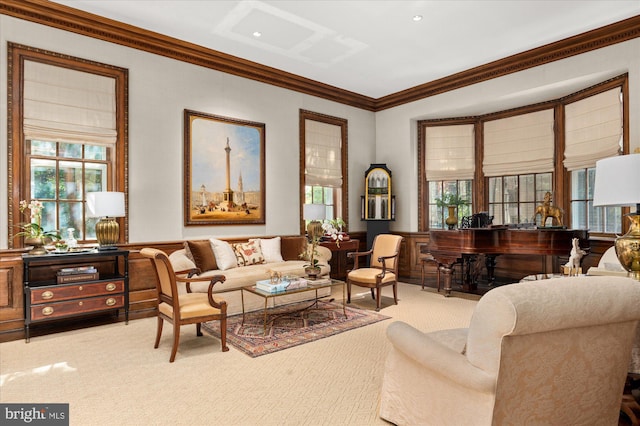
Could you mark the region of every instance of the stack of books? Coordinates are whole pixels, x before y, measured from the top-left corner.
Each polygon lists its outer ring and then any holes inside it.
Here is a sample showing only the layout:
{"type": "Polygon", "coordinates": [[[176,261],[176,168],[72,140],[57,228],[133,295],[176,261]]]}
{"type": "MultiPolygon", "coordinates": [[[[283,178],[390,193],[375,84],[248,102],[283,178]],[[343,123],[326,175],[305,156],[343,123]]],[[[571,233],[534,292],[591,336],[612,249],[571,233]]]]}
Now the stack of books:
{"type": "Polygon", "coordinates": [[[96,280],[99,279],[99,274],[97,270],[94,266],[80,266],[76,267],[71,267],[60,269],[57,273],[57,283],[60,284],[76,282],[96,280]]]}

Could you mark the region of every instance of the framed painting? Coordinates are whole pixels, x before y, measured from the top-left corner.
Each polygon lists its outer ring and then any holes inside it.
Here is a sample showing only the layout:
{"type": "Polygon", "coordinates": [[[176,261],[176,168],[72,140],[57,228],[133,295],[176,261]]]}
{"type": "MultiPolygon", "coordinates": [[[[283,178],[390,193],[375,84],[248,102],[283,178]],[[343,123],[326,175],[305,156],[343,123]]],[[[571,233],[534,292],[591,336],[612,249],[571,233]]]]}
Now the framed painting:
{"type": "Polygon", "coordinates": [[[208,114],[184,109],[184,214],[185,226],[265,224],[265,124],[208,114]]]}

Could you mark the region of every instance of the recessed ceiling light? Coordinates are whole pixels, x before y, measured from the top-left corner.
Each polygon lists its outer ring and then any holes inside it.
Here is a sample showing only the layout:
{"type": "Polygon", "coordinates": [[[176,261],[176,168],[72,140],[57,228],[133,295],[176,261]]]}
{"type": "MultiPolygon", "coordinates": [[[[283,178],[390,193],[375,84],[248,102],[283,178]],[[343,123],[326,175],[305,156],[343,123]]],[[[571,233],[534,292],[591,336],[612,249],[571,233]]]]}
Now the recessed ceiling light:
{"type": "Polygon", "coordinates": [[[412,21],[419,21],[423,19],[422,15],[414,15],[412,19],[414,20],[412,21]]]}
{"type": "Polygon", "coordinates": [[[261,37],[262,33],[258,31],[254,31],[256,32],[253,32],[253,36],[257,38],[261,37]]]}

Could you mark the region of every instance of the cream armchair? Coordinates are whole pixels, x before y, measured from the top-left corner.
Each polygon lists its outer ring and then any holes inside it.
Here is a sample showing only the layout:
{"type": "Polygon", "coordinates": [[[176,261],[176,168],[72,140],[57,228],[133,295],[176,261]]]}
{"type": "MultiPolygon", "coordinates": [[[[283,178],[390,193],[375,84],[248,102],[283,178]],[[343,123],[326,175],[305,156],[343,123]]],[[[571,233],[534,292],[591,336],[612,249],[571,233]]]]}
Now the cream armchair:
{"type": "Polygon", "coordinates": [[[423,333],[402,322],[391,323],[386,332],[393,347],[387,359],[381,394],[380,417],[398,425],[469,425],[580,424],[617,425],[633,340],[640,316],[640,284],[628,278],[616,277],[571,277],[508,285],[492,289],[480,299],[472,316],[469,328],[423,333]]]}

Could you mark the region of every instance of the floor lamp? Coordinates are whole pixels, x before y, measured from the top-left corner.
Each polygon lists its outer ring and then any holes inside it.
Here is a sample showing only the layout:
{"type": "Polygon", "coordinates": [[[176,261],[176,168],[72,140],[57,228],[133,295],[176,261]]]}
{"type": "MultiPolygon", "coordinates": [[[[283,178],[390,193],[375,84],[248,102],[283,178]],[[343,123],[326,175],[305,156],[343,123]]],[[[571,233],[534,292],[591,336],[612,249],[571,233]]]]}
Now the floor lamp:
{"type": "Polygon", "coordinates": [[[637,211],[626,215],[631,221],[630,230],[623,236],[619,236],[614,243],[617,256],[621,264],[631,275],[634,279],[640,281],[640,154],[625,155],[607,158],[596,162],[593,206],[616,206],[620,207],[635,206],[637,211]]]}

